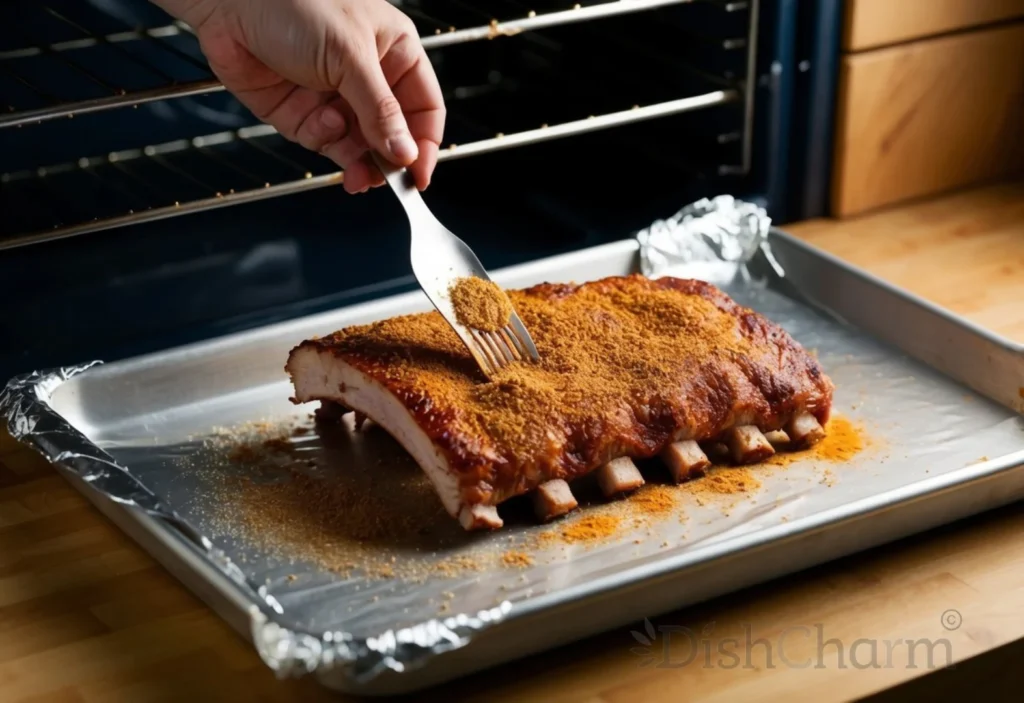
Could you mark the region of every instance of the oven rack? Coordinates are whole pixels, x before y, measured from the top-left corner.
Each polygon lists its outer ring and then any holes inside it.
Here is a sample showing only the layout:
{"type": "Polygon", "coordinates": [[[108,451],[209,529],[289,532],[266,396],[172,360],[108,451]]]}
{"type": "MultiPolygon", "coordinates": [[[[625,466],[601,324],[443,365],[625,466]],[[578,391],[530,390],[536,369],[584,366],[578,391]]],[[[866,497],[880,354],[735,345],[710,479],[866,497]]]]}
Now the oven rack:
{"type": "MultiPolygon", "coordinates": [[[[218,92],[224,89],[210,71],[188,26],[176,20],[154,27],[127,27],[115,32],[100,33],[46,4],[32,4],[32,11],[42,14],[76,36],[58,41],[36,41],[25,47],[0,51],[0,80],[18,88],[42,105],[11,104],[0,94],[0,129],[163,100],[218,92]],[[67,80],[90,86],[94,94],[89,97],[62,95],[53,86],[43,85],[18,66],[20,61],[47,58],[59,63],[66,72],[67,80]],[[127,63],[147,76],[150,84],[130,86],[89,66],[77,56],[80,51],[99,48],[116,53],[127,63]],[[168,67],[146,58],[145,52],[129,51],[127,45],[148,42],[161,58],[171,61],[189,76],[173,75],[168,67]]],[[[458,44],[506,37],[548,28],[695,2],[713,3],[729,13],[748,9],[748,0],[590,0],[567,8],[535,11],[519,0],[496,0],[481,8],[469,0],[434,0],[428,13],[422,2],[393,0],[416,24],[425,47],[430,51],[458,44]],[[506,13],[511,19],[496,19],[493,15],[506,13]],[[458,29],[459,21],[471,24],[458,29]]],[[[745,48],[746,38],[729,38],[726,49],[745,48]]]]}
{"type": "MultiPolygon", "coordinates": [[[[286,141],[271,126],[259,125],[237,130],[117,152],[58,165],[0,175],[0,194],[17,200],[23,209],[29,200],[58,221],[49,229],[15,233],[0,238],[0,251],[145,222],[338,185],[343,182],[343,174],[325,159],[286,141]],[[195,196],[184,200],[180,190],[169,191],[143,172],[152,169],[175,178],[195,196]],[[247,187],[224,188],[208,182],[209,172],[218,170],[248,183],[247,187]],[[80,213],[91,212],[100,199],[110,199],[124,207],[120,212],[91,218],[80,213]],[[69,177],[84,178],[92,189],[58,187],[53,181],[69,177]],[[174,161],[184,155],[199,157],[202,169],[184,168],[174,161]],[[78,193],[85,201],[76,205],[69,194],[78,193]],[[273,178],[267,172],[286,173],[284,177],[273,178]],[[244,147],[247,155],[232,150],[244,147]]],[[[574,120],[462,144],[449,144],[440,149],[439,163],[713,107],[743,100],[740,90],[726,89],[574,120]]],[[[3,224],[10,225],[16,209],[6,208],[12,213],[3,224]]]]}

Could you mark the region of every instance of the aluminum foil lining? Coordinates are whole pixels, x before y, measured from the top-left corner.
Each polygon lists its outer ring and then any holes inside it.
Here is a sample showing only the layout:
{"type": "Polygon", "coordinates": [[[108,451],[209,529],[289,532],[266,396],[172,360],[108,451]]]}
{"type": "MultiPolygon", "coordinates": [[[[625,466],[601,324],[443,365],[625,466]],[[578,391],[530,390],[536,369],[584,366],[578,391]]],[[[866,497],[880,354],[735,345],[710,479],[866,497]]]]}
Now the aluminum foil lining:
{"type": "Polygon", "coordinates": [[[766,211],[760,206],[739,200],[729,195],[721,195],[711,199],[702,199],[685,207],[670,218],[656,221],[636,234],[640,247],[641,272],[650,277],[669,275],[706,280],[719,285],[726,285],[738,276],[746,274],[746,265],[760,252],[772,266],[778,276],[784,273],[771,254],[768,242],[771,220],[766,211]]]}
{"type": "Polygon", "coordinates": [[[171,515],[154,495],[144,487],[110,457],[72,427],[50,407],[49,401],[53,391],[69,379],[101,363],[96,361],[77,366],[48,371],[35,372],[14,378],[0,395],[0,415],[6,416],[8,431],[15,439],[33,445],[51,460],[64,466],[105,495],[120,503],[138,508],[154,516],[171,515]]]}
{"type": "Polygon", "coordinates": [[[52,393],[62,384],[101,363],[96,361],[76,366],[25,374],[12,379],[0,394],[0,415],[7,419],[7,429],[13,438],[38,450],[45,458],[76,475],[113,501],[170,525],[238,588],[250,603],[251,637],[262,660],[281,677],[295,676],[342,666],[354,682],[368,681],[384,670],[402,672],[429,657],[464,645],[473,633],[506,616],[512,608],[508,602],[473,613],[455,614],[449,617],[429,620],[414,626],[382,631],[377,636],[357,638],[342,630],[316,634],[284,626],[277,619],[285,610],[265,584],[257,585],[221,549],[147,489],[133,474],[61,417],[50,404],[52,393]]]}

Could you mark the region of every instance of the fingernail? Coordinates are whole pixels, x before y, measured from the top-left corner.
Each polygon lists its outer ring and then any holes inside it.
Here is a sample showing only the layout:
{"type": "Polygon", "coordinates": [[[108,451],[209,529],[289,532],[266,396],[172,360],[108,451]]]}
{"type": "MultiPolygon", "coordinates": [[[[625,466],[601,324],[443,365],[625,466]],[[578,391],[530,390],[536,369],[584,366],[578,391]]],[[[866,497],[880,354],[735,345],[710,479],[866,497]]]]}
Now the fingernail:
{"type": "Polygon", "coordinates": [[[334,107],[326,107],[321,114],[321,121],[324,126],[330,129],[336,129],[342,127],[344,124],[344,119],[340,112],[338,112],[334,107]]]}
{"type": "Polygon", "coordinates": [[[405,133],[388,139],[386,145],[391,154],[400,162],[404,164],[414,162],[418,155],[418,149],[416,143],[409,134],[405,133]]]}

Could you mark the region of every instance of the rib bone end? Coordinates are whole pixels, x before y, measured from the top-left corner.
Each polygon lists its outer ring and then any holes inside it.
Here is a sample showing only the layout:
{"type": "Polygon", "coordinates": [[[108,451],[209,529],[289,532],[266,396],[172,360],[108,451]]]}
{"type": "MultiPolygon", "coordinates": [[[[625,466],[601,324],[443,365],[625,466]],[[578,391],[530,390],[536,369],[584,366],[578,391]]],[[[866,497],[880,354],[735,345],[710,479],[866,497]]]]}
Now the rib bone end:
{"type": "Polygon", "coordinates": [[[604,495],[608,497],[635,490],[644,485],[644,481],[638,469],[629,457],[621,457],[611,461],[597,469],[596,476],[598,484],[604,495]]]}
{"type": "Polygon", "coordinates": [[[739,464],[749,464],[764,460],[775,453],[774,449],[762,432],[754,425],[745,425],[731,429],[728,433],[726,438],[733,460],[739,464]]]}
{"type": "Polygon", "coordinates": [[[578,504],[570,489],[569,485],[563,479],[554,479],[544,483],[535,490],[533,497],[534,508],[538,518],[542,521],[548,521],[561,516],[575,509],[578,504]]]}
{"type": "Polygon", "coordinates": [[[704,475],[711,463],[696,441],[688,440],[672,443],[662,451],[661,457],[668,467],[672,475],[674,481],[678,483],[704,475]]]}
{"type": "Polygon", "coordinates": [[[466,531],[491,529],[492,530],[501,528],[503,524],[495,506],[476,504],[478,505],[464,506],[459,513],[459,519],[460,523],[466,531]]]}
{"type": "Polygon", "coordinates": [[[355,429],[360,431],[364,429],[370,420],[367,415],[359,411],[355,411],[355,415],[354,422],[355,429]]]}
{"type": "Polygon", "coordinates": [[[805,412],[794,416],[786,425],[785,430],[794,447],[809,447],[821,441],[826,435],[825,430],[814,416],[805,412]]]}

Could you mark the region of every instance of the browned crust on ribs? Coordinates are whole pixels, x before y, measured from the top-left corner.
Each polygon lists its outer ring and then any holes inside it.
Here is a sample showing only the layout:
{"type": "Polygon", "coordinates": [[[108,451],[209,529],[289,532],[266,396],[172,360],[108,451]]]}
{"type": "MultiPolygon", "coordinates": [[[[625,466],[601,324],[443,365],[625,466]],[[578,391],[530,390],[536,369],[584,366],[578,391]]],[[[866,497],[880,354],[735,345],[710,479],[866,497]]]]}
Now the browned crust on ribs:
{"type": "MultiPolygon", "coordinates": [[[[542,362],[491,382],[482,377],[462,344],[436,311],[342,330],[324,338],[305,341],[291,353],[312,349],[353,367],[393,393],[444,457],[457,480],[463,505],[496,504],[555,479],[571,480],[622,456],[641,458],[654,456],[676,440],[726,440],[726,432],[736,426],[753,426],[765,432],[783,428],[795,415],[806,411],[824,425],[829,419],[833,386],[818,363],[779,326],[739,305],[711,284],[694,280],[633,276],[609,278],[581,285],[543,284],[509,295],[540,350],[542,362]],[[559,405],[542,400],[551,396],[559,405]]],[[[299,397],[298,401],[341,399],[334,396],[299,397]]]]}

